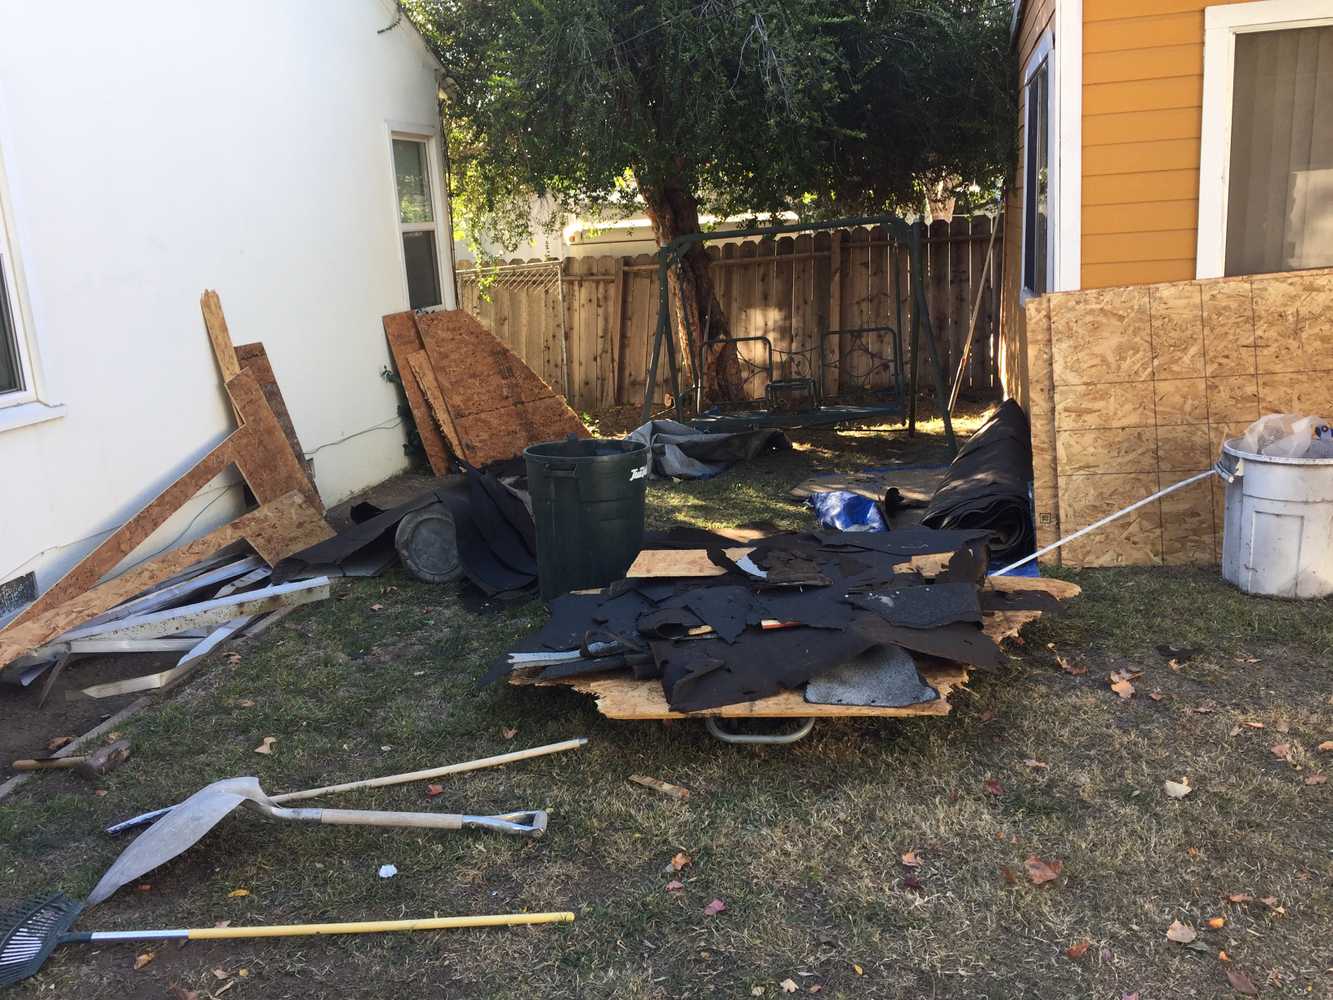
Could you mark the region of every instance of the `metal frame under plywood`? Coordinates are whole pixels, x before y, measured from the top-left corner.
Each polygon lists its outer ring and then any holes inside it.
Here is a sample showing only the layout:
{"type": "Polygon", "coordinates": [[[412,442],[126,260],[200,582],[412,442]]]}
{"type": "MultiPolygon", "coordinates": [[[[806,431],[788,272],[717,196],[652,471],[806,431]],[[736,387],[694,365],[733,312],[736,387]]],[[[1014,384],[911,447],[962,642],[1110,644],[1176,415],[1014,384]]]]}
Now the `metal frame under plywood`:
{"type": "MultiPolygon", "coordinates": [[[[1028,405],[1032,434],[1037,545],[1044,546],[1194,473],[1206,470],[1219,454],[1223,440],[1241,434],[1259,415],[1282,412],[1333,416],[1333,269],[1316,270],[1057,293],[1028,302],[1025,317],[1028,405]]],[[[1217,563],[1221,557],[1223,489],[1215,478],[1183,489],[1057,551],[1054,561],[1071,566],[1217,563]]]]}

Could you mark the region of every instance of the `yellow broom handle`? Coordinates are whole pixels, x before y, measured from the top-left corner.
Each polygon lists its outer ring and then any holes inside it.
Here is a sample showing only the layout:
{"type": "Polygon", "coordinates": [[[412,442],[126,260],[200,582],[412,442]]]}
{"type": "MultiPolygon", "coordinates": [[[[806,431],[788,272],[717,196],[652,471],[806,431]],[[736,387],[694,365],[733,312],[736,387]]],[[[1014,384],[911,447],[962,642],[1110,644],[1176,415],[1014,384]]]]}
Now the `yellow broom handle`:
{"type": "Polygon", "coordinates": [[[576,918],[573,912],[539,912],[541,913],[462,916],[399,920],[260,926],[221,927],[190,929],[187,936],[191,940],[203,940],[345,934],[436,930],[479,927],[543,924],[572,922],[576,918]]]}

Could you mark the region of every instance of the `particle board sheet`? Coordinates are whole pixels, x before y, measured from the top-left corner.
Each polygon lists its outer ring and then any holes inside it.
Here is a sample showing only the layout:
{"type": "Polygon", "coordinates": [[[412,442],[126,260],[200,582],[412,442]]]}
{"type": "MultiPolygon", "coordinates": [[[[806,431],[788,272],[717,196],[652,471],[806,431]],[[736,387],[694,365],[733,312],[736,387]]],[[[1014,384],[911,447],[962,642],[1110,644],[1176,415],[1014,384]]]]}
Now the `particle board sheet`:
{"type": "Polygon", "coordinates": [[[532,443],[562,439],[568,435],[587,438],[588,432],[569,405],[513,352],[465,311],[455,310],[426,313],[417,317],[418,331],[463,449],[462,457],[476,465],[516,456],[532,443]]]}
{"type": "Polygon", "coordinates": [[[452,453],[460,455],[464,453],[458,432],[430,365],[426,352],[422,349],[406,355],[407,369],[403,376],[405,380],[412,380],[418,391],[425,401],[437,433],[442,434],[452,453]]]}
{"type": "Polygon", "coordinates": [[[251,374],[259,386],[293,452],[298,458],[308,478],[314,482],[313,463],[306,457],[298,437],[279,384],[263,344],[258,342],[235,346],[235,354],[241,369],[251,374]]]}
{"type": "Polygon", "coordinates": [[[424,350],[413,313],[409,311],[383,316],[382,322],[392,358],[421,442],[432,470],[438,477],[450,472],[449,447],[433,416],[431,408],[417,379],[414,375],[409,362],[410,355],[424,350]]]}
{"type": "MultiPolygon", "coordinates": [[[[784,691],[766,698],[687,713],[673,712],[668,705],[660,681],[653,679],[639,680],[623,675],[599,675],[539,681],[532,677],[512,676],[509,683],[520,686],[564,686],[596,698],[598,712],[611,719],[636,721],[711,716],[726,718],[811,718],[945,716],[950,712],[949,697],[968,683],[969,671],[965,666],[921,658],[920,675],[941,694],[937,700],[903,707],[827,705],[805,702],[802,690],[784,691]]],[[[1042,578],[993,577],[988,579],[988,587],[1006,593],[1041,591],[1062,601],[1078,596],[1081,588],[1066,581],[1042,578]]],[[[982,629],[997,642],[1016,636],[1024,625],[1040,617],[1041,611],[987,612],[982,629]]]]}
{"type": "MultiPolygon", "coordinates": [[[[1266,413],[1295,412],[1333,417],[1333,269],[1056,293],[1028,302],[1024,314],[1034,459],[1034,488],[1039,546],[1049,543],[1154,492],[1209,467],[1225,439],[1240,434],[1251,421],[1266,413]]],[[[1206,481],[1184,489],[1054,553],[1051,561],[1070,565],[1203,564],[1219,561],[1223,495],[1215,482],[1206,481]]]]}

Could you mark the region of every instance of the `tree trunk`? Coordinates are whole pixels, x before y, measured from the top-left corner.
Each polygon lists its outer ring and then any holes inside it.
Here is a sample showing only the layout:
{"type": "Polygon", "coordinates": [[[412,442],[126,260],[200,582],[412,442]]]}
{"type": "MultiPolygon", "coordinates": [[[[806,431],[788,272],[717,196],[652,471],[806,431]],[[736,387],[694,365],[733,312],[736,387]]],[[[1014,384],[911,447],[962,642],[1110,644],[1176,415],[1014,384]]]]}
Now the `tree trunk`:
{"type": "MultiPolygon", "coordinates": [[[[681,259],[681,266],[670,270],[668,276],[678,358],[682,359],[681,370],[688,384],[699,380],[696,366],[700,339],[719,340],[730,336],[729,322],[717,299],[710,272],[711,261],[703,244],[695,242],[681,259]]],[[[640,177],[638,182],[659,247],[681,236],[700,232],[697,198],[683,186],[669,183],[658,185],[647,183],[640,177]]],[[[707,367],[703,375],[705,398],[714,401],[735,401],[743,398],[742,376],[738,354],[734,343],[721,348],[704,351],[707,367]]]]}

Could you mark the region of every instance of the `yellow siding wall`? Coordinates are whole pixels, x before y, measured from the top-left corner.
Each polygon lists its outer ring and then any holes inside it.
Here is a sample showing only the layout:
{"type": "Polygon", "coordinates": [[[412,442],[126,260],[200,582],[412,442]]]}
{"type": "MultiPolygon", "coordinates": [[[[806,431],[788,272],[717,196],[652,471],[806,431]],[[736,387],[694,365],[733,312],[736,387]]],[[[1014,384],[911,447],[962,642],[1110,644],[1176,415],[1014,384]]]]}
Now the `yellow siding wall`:
{"type": "MultiPolygon", "coordinates": [[[[1013,181],[1007,194],[1005,213],[1001,322],[1001,342],[999,372],[1006,397],[1015,399],[1027,409],[1027,351],[1020,298],[1022,257],[1022,196],[1024,180],[1023,150],[1024,146],[1025,92],[1020,96],[1017,129],[1017,161],[1013,181]]],[[[1023,9],[1022,20],[1016,41],[1019,67],[1024,65],[1053,20],[1055,0],[1028,0],[1023,9]]]]}
{"type": "Polygon", "coordinates": [[[1081,287],[1088,288],[1187,280],[1195,276],[1205,7],[1242,0],[1084,0],[1084,50],[1081,287]]]}

